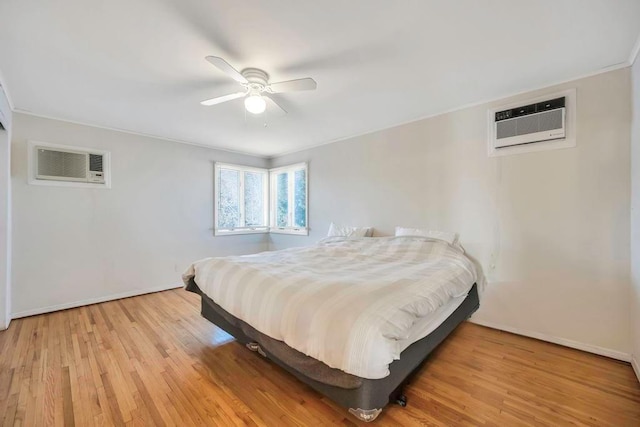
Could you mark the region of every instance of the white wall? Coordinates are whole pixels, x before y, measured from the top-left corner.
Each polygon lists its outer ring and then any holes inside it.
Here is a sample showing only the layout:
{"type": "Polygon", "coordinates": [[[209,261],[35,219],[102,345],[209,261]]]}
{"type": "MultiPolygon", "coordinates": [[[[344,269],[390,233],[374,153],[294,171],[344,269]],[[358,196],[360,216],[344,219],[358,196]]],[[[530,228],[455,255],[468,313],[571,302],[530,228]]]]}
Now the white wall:
{"type": "MultiPolygon", "coordinates": [[[[490,281],[475,321],[624,358],[630,353],[640,354],[640,332],[639,217],[638,164],[640,157],[638,108],[635,114],[633,153],[633,211],[630,219],[630,172],[631,70],[623,69],[491,104],[471,108],[309,150],[268,160],[14,113],[11,152],[12,187],[0,185],[0,204],[13,189],[13,313],[19,316],[106,298],[178,285],[180,272],[193,260],[207,256],[248,253],[311,244],[325,235],[330,221],[376,227],[376,235],[391,234],[396,225],[437,228],[459,231],[467,251],[481,262],[490,281]],[[267,167],[303,161],[310,162],[310,237],[281,235],[213,236],[213,160],[267,167]],[[577,148],[488,159],[486,155],[486,108],[563,89],[577,87],[577,148]],[[28,139],[111,150],[113,167],[113,188],[109,190],[28,186],[26,145],[28,139]],[[629,305],[630,246],[634,257],[633,303],[629,305]],[[631,329],[632,310],[635,314],[635,330],[631,329]]],[[[10,271],[0,244],[0,275],[10,271]]],[[[634,68],[634,99],[638,105],[638,64],[634,68]]],[[[0,287],[0,297],[6,300],[6,287],[0,287]]]]}
{"type": "Polygon", "coordinates": [[[352,225],[375,226],[377,235],[391,235],[396,225],[458,231],[466,251],[481,262],[489,282],[479,311],[473,318],[477,322],[568,344],[625,359],[631,351],[629,302],[630,240],[629,224],[630,164],[630,70],[626,68],[538,91],[522,96],[463,110],[300,152],[275,158],[272,166],[302,161],[309,161],[310,237],[270,235],[271,249],[311,244],[324,236],[331,221],[352,225]],[[488,159],[486,144],[486,110],[501,104],[546,94],[573,87],[577,88],[577,148],[524,154],[488,159]]]}
{"type": "Polygon", "coordinates": [[[13,313],[15,317],[101,299],[179,285],[181,273],[192,261],[209,256],[251,253],[266,250],[268,243],[266,235],[254,235],[213,237],[213,161],[220,161],[265,167],[268,162],[264,159],[156,139],[15,113],[12,139],[13,233],[13,313]],[[112,186],[111,190],[36,186],[27,184],[27,140],[32,140],[109,150],[112,163],[112,186]]]}
{"type": "Polygon", "coordinates": [[[634,358],[633,363],[636,374],[640,380],[640,61],[637,57],[632,68],[632,93],[633,113],[631,143],[631,184],[632,188],[631,199],[631,267],[632,281],[631,294],[632,326],[632,351],[634,358]]]}
{"type": "Polygon", "coordinates": [[[12,124],[12,114],[8,100],[2,87],[0,85],[0,118],[6,130],[0,132],[0,330],[6,329],[10,323],[11,301],[11,202],[10,169],[11,148],[10,139],[12,124]]]}

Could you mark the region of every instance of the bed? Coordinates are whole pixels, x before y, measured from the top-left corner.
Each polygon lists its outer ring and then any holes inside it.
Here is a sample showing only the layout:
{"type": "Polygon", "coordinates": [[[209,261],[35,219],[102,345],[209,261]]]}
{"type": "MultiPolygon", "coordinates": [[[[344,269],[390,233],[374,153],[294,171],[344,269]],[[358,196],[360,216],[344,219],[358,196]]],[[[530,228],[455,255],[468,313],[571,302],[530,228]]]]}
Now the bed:
{"type": "Polygon", "coordinates": [[[381,238],[331,238],[309,247],[261,253],[254,255],[204,259],[191,265],[182,277],[187,289],[202,296],[202,316],[232,335],[250,350],[268,358],[314,389],[344,407],[362,421],[373,421],[389,402],[407,403],[401,389],[426,358],[453,330],[479,307],[476,268],[460,246],[435,239],[419,237],[385,237],[381,238]]]}

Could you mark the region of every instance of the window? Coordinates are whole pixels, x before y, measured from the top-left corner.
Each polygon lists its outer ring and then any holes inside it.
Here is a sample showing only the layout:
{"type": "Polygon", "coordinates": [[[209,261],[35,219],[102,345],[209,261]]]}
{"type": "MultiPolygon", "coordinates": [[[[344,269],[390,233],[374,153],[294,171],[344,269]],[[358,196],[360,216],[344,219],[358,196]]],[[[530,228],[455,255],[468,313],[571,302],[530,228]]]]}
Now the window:
{"type": "Polygon", "coordinates": [[[270,170],[271,192],[271,216],[270,220],[271,232],[295,234],[308,234],[307,223],[307,163],[303,163],[270,170]]]}
{"type": "Polygon", "coordinates": [[[307,223],[307,167],[305,163],[270,170],[228,164],[216,163],[215,168],[215,235],[220,235],[273,232],[295,234],[308,234],[307,223]]]}
{"type": "Polygon", "coordinates": [[[232,234],[237,234],[268,231],[268,171],[263,169],[216,163],[215,170],[216,179],[215,184],[215,231],[215,235],[232,234]]]}

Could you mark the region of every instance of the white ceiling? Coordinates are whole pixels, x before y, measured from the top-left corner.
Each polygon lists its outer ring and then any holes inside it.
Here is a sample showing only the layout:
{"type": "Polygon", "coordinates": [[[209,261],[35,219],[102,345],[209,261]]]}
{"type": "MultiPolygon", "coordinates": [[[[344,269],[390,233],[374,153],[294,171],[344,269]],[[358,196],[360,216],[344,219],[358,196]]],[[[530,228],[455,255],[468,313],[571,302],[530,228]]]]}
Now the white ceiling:
{"type": "Polygon", "coordinates": [[[628,61],[640,32],[640,1],[636,0],[458,0],[454,1],[398,0],[263,1],[255,0],[0,0],[0,77],[16,109],[52,117],[261,155],[274,155],[391,126],[472,103],[495,98],[565,80],[628,61]],[[237,91],[240,87],[203,59],[208,55],[221,56],[238,69],[257,67],[268,71],[273,82],[310,76],[318,82],[318,90],[277,96],[280,103],[291,112],[287,116],[262,118],[246,117],[241,99],[210,108],[199,105],[200,100],[237,91]]]}

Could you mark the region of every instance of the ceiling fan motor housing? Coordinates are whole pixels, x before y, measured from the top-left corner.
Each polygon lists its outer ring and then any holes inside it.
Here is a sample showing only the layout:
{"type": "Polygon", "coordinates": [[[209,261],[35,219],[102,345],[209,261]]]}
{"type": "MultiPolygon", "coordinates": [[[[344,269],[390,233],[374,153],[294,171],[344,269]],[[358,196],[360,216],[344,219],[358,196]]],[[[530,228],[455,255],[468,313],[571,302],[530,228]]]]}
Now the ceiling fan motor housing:
{"type": "Polygon", "coordinates": [[[249,87],[254,90],[256,89],[262,91],[267,87],[268,83],[269,75],[265,71],[255,68],[247,68],[241,71],[241,73],[249,82],[249,87]]]}

